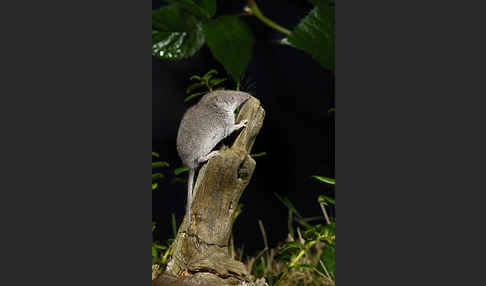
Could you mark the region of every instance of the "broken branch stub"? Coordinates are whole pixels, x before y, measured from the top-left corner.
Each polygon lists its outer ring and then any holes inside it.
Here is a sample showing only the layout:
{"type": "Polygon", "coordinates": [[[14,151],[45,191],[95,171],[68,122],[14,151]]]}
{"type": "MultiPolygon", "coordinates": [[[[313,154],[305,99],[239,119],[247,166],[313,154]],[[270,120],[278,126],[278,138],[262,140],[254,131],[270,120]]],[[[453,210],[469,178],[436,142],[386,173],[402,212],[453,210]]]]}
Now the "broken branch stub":
{"type": "Polygon", "coordinates": [[[248,119],[247,128],[243,128],[230,148],[223,146],[220,150],[220,155],[213,158],[203,165],[199,173],[194,189],[194,199],[191,209],[191,224],[188,230],[186,216],[180,227],[172,249],[171,256],[164,274],[153,281],[153,285],[163,285],[161,280],[177,279],[186,281],[189,276],[196,286],[196,280],[223,285],[234,285],[249,279],[249,274],[242,262],[232,259],[228,252],[228,246],[232,228],[232,219],[240,198],[244,190],[249,183],[256,165],[255,161],[249,154],[256,138],[262,126],[265,112],[257,98],[250,97],[242,107],[238,115],[237,122],[248,119]]]}

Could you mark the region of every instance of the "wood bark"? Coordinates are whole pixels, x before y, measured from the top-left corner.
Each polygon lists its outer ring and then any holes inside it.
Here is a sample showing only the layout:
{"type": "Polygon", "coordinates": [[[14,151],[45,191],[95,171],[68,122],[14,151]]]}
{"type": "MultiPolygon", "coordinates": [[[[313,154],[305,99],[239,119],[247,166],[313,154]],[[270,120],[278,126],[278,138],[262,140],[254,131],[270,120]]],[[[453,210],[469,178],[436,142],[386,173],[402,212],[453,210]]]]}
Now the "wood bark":
{"type": "Polygon", "coordinates": [[[263,123],[265,112],[257,98],[250,97],[241,108],[236,122],[247,119],[249,124],[240,131],[231,147],[224,146],[219,150],[221,154],[213,158],[203,165],[199,172],[193,192],[194,198],[191,210],[191,224],[189,230],[185,216],[172,247],[171,255],[165,272],[151,283],[155,286],[170,285],[237,285],[244,281],[249,281],[249,274],[243,263],[235,260],[229,255],[229,241],[232,230],[232,219],[240,198],[252,176],[256,165],[255,161],[249,154],[263,123]]]}

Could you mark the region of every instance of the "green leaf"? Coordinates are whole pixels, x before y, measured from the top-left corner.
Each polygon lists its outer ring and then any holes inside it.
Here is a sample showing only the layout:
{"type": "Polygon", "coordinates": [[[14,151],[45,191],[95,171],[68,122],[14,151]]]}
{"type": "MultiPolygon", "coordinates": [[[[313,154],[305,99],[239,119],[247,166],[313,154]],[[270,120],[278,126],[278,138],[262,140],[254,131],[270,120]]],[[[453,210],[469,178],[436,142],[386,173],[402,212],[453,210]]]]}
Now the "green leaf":
{"type": "Polygon", "coordinates": [[[233,223],[235,222],[237,218],[242,212],[243,204],[239,203],[237,206],[237,209],[235,211],[233,215],[233,220],[232,218],[233,223]]]}
{"type": "Polygon", "coordinates": [[[157,158],[161,157],[160,156],[158,153],[154,152],[152,152],[152,156],[156,157],[157,158]]]}
{"type": "MultiPolygon", "coordinates": [[[[320,259],[323,263],[328,273],[334,278],[335,266],[335,248],[331,246],[326,244],[323,249],[322,252],[320,259]]],[[[320,272],[326,273],[321,265],[319,265],[318,268],[320,272]]]]}
{"type": "Polygon", "coordinates": [[[216,0],[164,0],[167,2],[172,3],[176,3],[178,4],[186,10],[198,17],[208,19],[214,16],[217,7],[216,0]]]}
{"type": "Polygon", "coordinates": [[[157,254],[157,250],[153,245],[152,247],[152,256],[153,258],[157,257],[158,253],[157,254]]]}
{"type": "Polygon", "coordinates": [[[198,96],[204,95],[205,94],[209,92],[205,91],[202,91],[204,92],[198,92],[193,94],[189,96],[184,99],[184,102],[187,102],[192,99],[198,96]]]}
{"type": "Polygon", "coordinates": [[[202,32],[202,24],[194,17],[181,9],[179,5],[168,5],[156,10],[152,11],[152,55],[164,59],[177,60],[194,55],[201,47],[204,43],[204,36],[202,32]]]}
{"type": "Polygon", "coordinates": [[[330,184],[335,185],[335,179],[330,178],[321,176],[313,175],[315,176],[311,176],[314,178],[325,183],[326,183],[330,184]]]}
{"type": "Polygon", "coordinates": [[[173,235],[174,239],[177,235],[177,227],[175,215],[174,213],[171,213],[172,223],[172,227],[173,235]]]}
{"type": "Polygon", "coordinates": [[[167,246],[163,245],[160,245],[156,243],[153,243],[152,249],[153,248],[160,250],[164,250],[167,249],[167,246]]]}
{"type": "Polygon", "coordinates": [[[158,183],[152,183],[152,190],[154,190],[158,187],[158,183]]]}
{"type": "Polygon", "coordinates": [[[190,169],[182,167],[180,168],[176,168],[174,171],[174,175],[179,175],[179,174],[189,170],[190,169]]]}
{"type": "Polygon", "coordinates": [[[157,180],[163,179],[165,177],[164,174],[160,173],[153,173],[152,176],[152,181],[157,180]]]}
{"type": "Polygon", "coordinates": [[[319,203],[324,203],[322,204],[327,205],[329,203],[335,205],[335,200],[327,196],[323,195],[319,195],[318,200],[319,203]]]}
{"type": "Polygon", "coordinates": [[[265,152],[262,152],[258,153],[250,154],[250,156],[252,156],[254,158],[264,156],[268,153],[265,152]]]}
{"type": "Polygon", "coordinates": [[[222,83],[223,82],[227,80],[226,78],[214,78],[216,79],[211,79],[210,82],[211,85],[214,86],[215,86],[222,83]]]}
{"type": "Polygon", "coordinates": [[[207,43],[214,57],[221,63],[236,82],[239,82],[243,75],[251,59],[254,40],[253,34],[246,23],[236,16],[224,15],[212,20],[211,20],[203,24],[203,32],[207,43]]]}
{"type": "Polygon", "coordinates": [[[310,12],[297,26],[288,38],[288,42],[295,47],[308,53],[324,67],[324,68],[333,70],[335,62],[335,42],[334,7],[330,6],[329,1],[313,1],[317,4],[310,12]]]}
{"type": "Polygon", "coordinates": [[[200,76],[196,75],[194,75],[190,77],[190,80],[202,80],[200,76]]]}
{"type": "Polygon", "coordinates": [[[152,168],[165,167],[169,167],[169,164],[167,162],[163,161],[158,161],[156,162],[152,162],[152,168]]]}

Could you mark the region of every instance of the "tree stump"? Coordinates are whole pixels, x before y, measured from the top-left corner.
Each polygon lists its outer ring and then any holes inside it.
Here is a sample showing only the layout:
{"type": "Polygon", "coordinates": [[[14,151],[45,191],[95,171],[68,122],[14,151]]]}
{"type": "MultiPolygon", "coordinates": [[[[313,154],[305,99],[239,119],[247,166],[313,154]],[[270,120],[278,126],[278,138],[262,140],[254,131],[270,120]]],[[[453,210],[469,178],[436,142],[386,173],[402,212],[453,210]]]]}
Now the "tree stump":
{"type": "Polygon", "coordinates": [[[164,274],[153,280],[152,285],[156,286],[169,285],[237,285],[244,281],[249,281],[249,274],[242,262],[234,260],[229,254],[229,241],[232,231],[232,219],[240,198],[244,190],[252,177],[256,162],[249,154],[256,138],[262,126],[265,112],[257,98],[250,97],[241,108],[236,123],[247,118],[248,122],[247,127],[242,129],[230,148],[223,146],[220,150],[220,155],[209,160],[200,170],[194,189],[194,199],[191,209],[191,224],[189,230],[187,224],[187,216],[183,220],[173,245],[170,258],[164,274]]]}

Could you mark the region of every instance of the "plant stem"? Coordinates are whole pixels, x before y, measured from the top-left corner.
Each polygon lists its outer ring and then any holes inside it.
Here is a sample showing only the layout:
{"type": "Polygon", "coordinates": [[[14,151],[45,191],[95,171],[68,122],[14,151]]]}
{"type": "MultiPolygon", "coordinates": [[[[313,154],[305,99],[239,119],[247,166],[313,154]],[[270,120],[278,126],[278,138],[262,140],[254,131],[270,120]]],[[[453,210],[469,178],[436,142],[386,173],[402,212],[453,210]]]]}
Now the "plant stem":
{"type": "Polygon", "coordinates": [[[261,220],[258,220],[258,222],[260,229],[261,230],[264,242],[265,248],[268,249],[268,244],[265,230],[263,224],[261,220]]]}
{"type": "Polygon", "coordinates": [[[256,4],[254,0],[248,0],[252,13],[255,16],[264,23],[268,26],[288,36],[291,34],[291,31],[283,27],[272,21],[264,16],[256,4]]]}
{"type": "Polygon", "coordinates": [[[325,207],[323,203],[320,203],[320,206],[325,218],[327,224],[330,224],[331,223],[326,211],[325,207]]]}
{"type": "Polygon", "coordinates": [[[319,259],[319,262],[326,273],[327,277],[330,281],[334,281],[333,280],[324,264],[321,259],[320,261],[319,259]]]}

